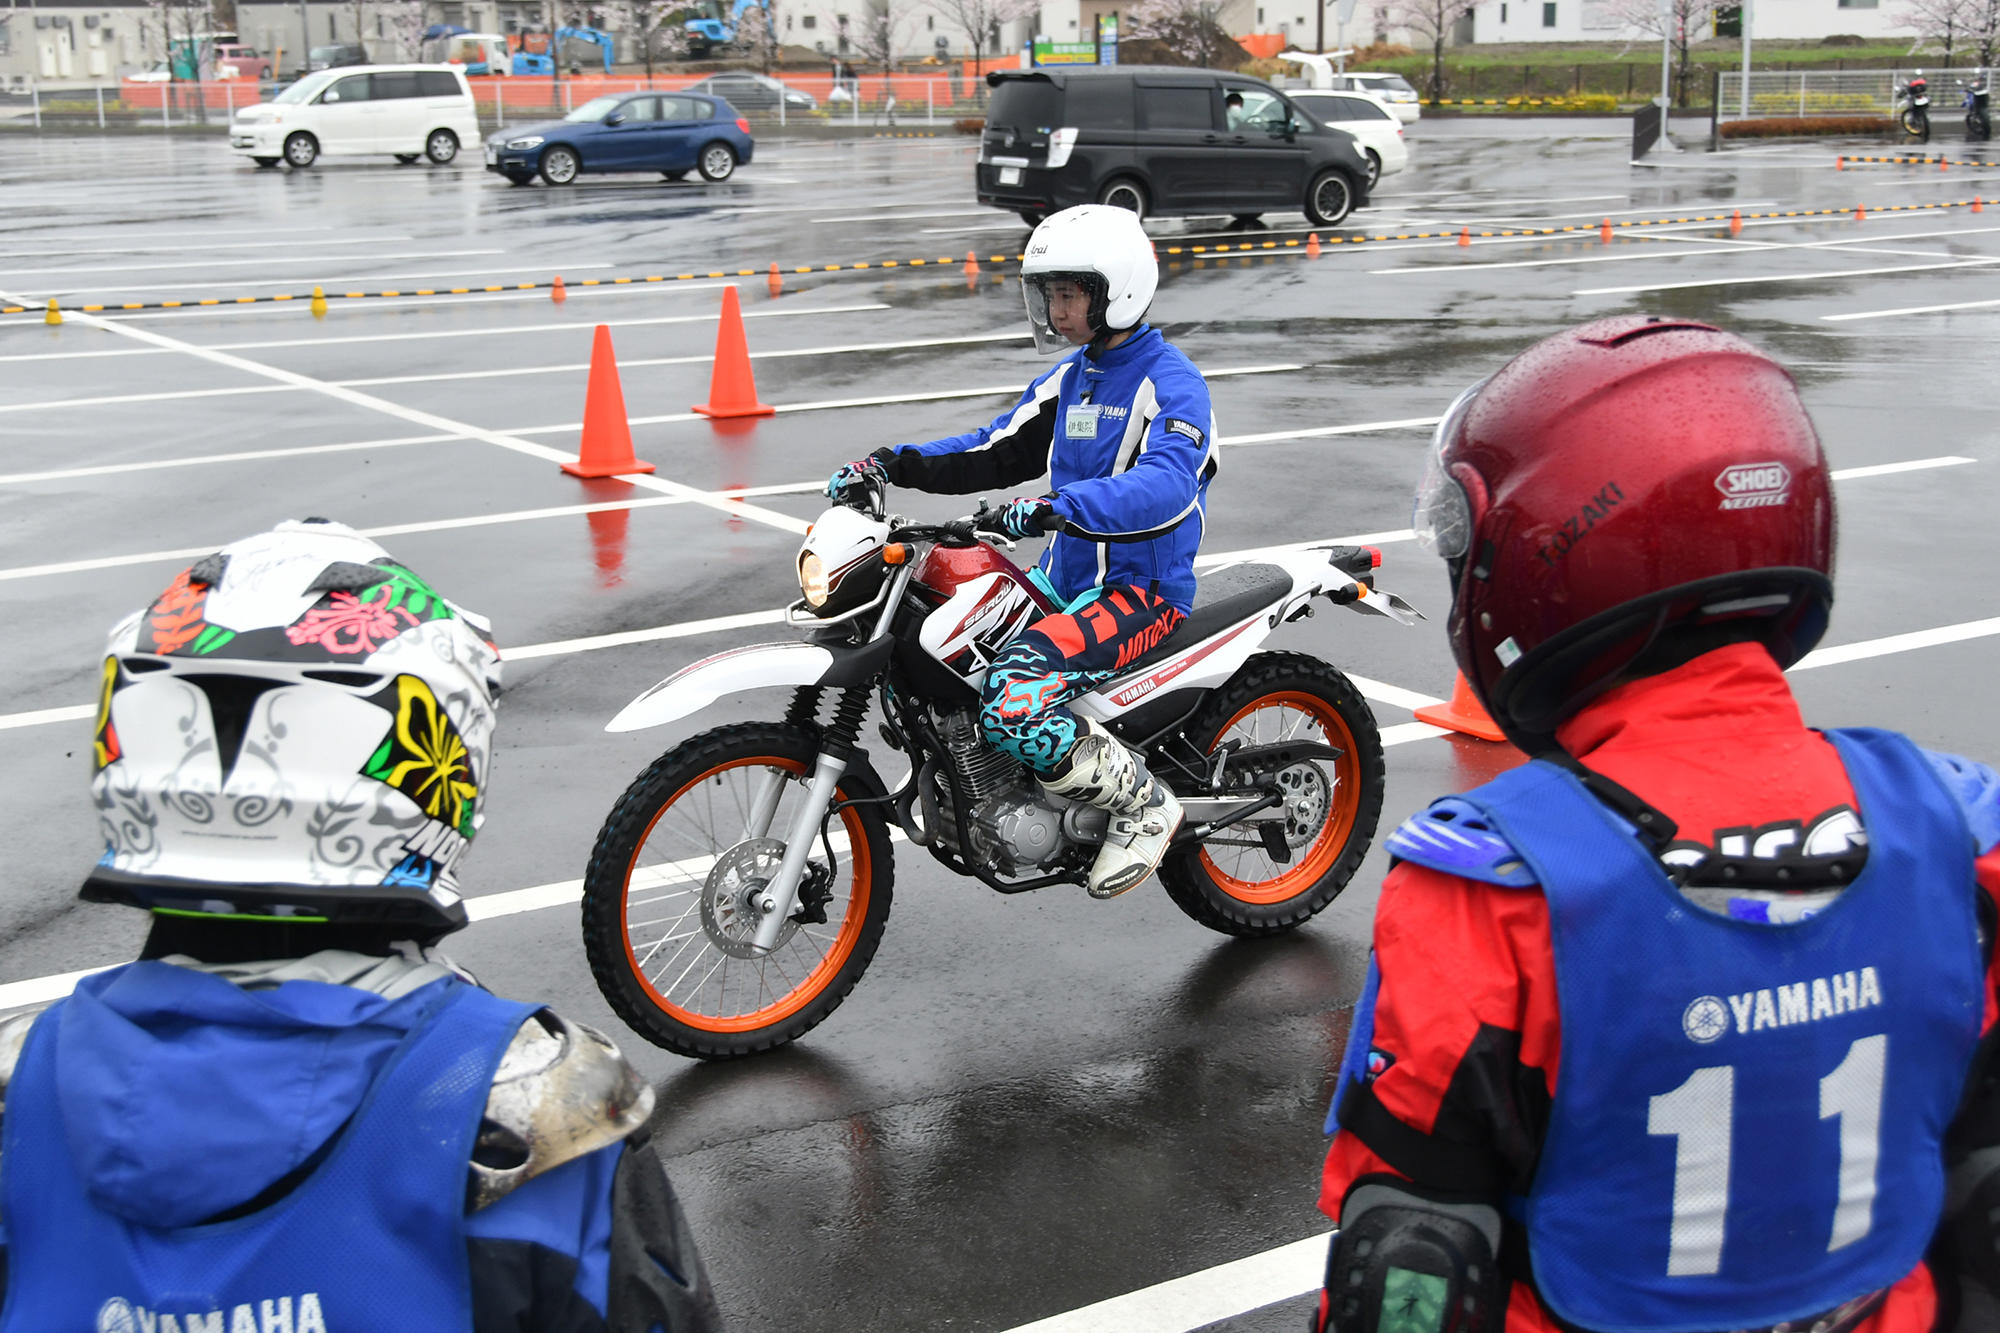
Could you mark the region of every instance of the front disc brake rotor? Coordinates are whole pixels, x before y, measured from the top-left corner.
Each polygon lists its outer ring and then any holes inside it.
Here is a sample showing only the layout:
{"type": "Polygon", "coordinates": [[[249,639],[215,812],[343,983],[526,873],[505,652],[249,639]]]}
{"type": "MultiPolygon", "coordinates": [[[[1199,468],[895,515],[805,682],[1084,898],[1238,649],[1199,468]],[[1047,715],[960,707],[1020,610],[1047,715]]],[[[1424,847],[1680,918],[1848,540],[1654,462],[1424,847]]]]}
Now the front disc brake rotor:
{"type": "Polygon", "coordinates": [[[1331,808],[1332,788],[1325,774],[1315,763],[1299,763],[1282,770],[1276,775],[1274,785],[1283,799],[1284,827],[1287,845],[1295,849],[1303,847],[1315,840],[1324,826],[1331,808]]]}
{"type": "MultiPolygon", "coordinates": [[[[701,918],[704,931],[717,948],[733,958],[750,959],[767,956],[752,945],[763,916],[755,904],[777,872],[784,856],[785,844],[778,839],[746,839],[718,855],[704,883],[701,900],[701,918]]],[[[794,920],[783,922],[773,949],[784,944],[798,928],[794,920]]]]}

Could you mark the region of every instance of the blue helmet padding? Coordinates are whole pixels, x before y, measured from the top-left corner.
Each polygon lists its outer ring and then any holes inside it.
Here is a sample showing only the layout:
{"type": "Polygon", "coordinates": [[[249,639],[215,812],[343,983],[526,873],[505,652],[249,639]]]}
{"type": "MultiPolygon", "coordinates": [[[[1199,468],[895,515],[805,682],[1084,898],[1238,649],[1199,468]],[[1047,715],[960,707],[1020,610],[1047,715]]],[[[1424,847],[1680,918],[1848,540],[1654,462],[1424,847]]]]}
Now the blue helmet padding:
{"type": "Polygon", "coordinates": [[[1983,855],[2000,845],[2000,776],[1992,767],[1959,756],[1924,750],[1922,752],[1940,781],[1960,803],[1974,837],[1976,855],[1983,855]]]}
{"type": "Polygon", "coordinates": [[[1455,796],[1436,800],[1428,809],[1406,819],[1389,837],[1384,846],[1394,860],[1413,862],[1438,871],[1505,887],[1531,887],[1537,883],[1536,877],[1505,837],[1496,832],[1478,808],[1455,796]]]}

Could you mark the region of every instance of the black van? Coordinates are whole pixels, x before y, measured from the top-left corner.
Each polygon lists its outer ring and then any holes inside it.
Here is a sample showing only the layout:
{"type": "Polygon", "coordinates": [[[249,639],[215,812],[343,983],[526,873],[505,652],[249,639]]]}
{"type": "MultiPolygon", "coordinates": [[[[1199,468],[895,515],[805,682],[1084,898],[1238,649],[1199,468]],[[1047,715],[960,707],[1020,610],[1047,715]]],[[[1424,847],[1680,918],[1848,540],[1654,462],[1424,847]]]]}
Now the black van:
{"type": "Polygon", "coordinates": [[[1368,171],[1351,135],[1319,124],[1267,84],[1252,78],[1208,69],[1080,66],[997,71],[986,76],[992,91],[977,169],[977,201],[1016,212],[1032,226],[1052,211],[1083,203],[1112,203],[1145,215],[1228,214],[1247,221],[1265,212],[1304,212],[1315,226],[1333,226],[1367,201],[1368,171]]]}

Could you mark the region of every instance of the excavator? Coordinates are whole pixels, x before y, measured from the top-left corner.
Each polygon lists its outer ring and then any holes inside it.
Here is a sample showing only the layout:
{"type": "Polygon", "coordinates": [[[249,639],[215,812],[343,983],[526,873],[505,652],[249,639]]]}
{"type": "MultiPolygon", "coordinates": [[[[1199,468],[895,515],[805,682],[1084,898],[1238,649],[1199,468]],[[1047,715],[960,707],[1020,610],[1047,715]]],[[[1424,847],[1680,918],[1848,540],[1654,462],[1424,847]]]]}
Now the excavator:
{"type": "Polygon", "coordinates": [[[690,56],[695,59],[704,59],[719,49],[731,47],[736,43],[738,30],[747,11],[764,8],[764,0],[733,0],[733,8],[726,19],[723,15],[724,4],[729,0],[704,0],[707,13],[704,17],[689,19],[685,24],[690,56]]]}

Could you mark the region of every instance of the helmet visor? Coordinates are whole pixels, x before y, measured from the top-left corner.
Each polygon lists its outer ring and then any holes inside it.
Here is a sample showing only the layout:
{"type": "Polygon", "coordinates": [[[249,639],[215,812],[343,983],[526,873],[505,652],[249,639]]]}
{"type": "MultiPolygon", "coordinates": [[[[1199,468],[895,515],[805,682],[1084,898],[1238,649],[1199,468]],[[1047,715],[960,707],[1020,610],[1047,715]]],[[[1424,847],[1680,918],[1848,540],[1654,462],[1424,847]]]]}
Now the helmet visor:
{"type": "Polygon", "coordinates": [[[1438,421],[1423,478],[1415,496],[1412,524],[1417,540],[1424,548],[1448,561],[1462,560],[1470,548],[1473,525],[1470,502],[1463,485],[1451,475],[1444,461],[1444,451],[1458,432],[1472,404],[1488,380],[1483,379],[1460,393],[1438,421]]]}
{"type": "Polygon", "coordinates": [[[1021,281],[1025,307],[1038,352],[1045,354],[1067,350],[1074,344],[1056,329],[1050,317],[1051,287],[1060,284],[1083,289],[1088,301],[1088,325],[1093,336],[1104,331],[1107,305],[1106,284],[1101,275],[1093,272],[1047,272],[1022,275],[1021,281]]]}

